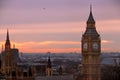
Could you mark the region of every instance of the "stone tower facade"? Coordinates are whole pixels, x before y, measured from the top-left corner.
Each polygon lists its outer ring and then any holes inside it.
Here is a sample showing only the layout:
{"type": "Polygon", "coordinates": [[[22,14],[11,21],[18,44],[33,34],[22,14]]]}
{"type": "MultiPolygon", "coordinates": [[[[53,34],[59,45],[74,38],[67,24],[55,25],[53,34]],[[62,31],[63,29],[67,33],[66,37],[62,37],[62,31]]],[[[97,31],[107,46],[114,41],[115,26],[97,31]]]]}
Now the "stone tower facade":
{"type": "Polygon", "coordinates": [[[87,21],[87,26],[85,31],[83,35],[82,36],[81,46],[82,48],[82,80],[100,80],[100,62],[101,46],[101,40],[100,36],[97,31],[95,25],[95,21],[93,17],[92,11],[92,7],[90,7],[90,12],[89,17],[87,21]]]}
{"type": "Polygon", "coordinates": [[[2,71],[4,74],[7,73],[5,74],[10,75],[10,73],[12,69],[14,66],[13,61],[13,57],[11,53],[11,46],[9,38],[9,33],[7,29],[7,33],[5,45],[5,50],[6,51],[2,52],[2,71]]]}

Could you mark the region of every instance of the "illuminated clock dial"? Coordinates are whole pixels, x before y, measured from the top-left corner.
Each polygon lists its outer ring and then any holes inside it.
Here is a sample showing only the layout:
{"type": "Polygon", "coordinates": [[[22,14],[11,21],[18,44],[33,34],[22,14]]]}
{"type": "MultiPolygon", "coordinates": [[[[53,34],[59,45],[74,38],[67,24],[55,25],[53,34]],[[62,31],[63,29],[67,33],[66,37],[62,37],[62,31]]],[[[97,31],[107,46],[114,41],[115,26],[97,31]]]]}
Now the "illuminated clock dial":
{"type": "Polygon", "coordinates": [[[83,44],[83,49],[86,50],[87,50],[88,46],[88,44],[86,43],[83,44]]]}
{"type": "Polygon", "coordinates": [[[94,50],[98,50],[99,46],[98,47],[98,43],[93,43],[92,47],[94,50]]]}

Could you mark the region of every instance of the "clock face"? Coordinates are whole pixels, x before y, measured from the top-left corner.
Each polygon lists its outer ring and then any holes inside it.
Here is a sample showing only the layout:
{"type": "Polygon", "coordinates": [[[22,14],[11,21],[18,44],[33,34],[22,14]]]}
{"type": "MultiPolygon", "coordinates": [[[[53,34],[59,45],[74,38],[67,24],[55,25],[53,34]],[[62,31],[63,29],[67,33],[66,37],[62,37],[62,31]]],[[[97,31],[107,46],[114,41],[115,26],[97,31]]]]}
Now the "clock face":
{"type": "Polygon", "coordinates": [[[88,46],[88,44],[86,43],[83,44],[83,49],[86,50],[87,50],[88,46]]]}
{"type": "Polygon", "coordinates": [[[99,46],[98,47],[98,43],[93,43],[92,47],[93,47],[94,50],[98,50],[99,46]]]}

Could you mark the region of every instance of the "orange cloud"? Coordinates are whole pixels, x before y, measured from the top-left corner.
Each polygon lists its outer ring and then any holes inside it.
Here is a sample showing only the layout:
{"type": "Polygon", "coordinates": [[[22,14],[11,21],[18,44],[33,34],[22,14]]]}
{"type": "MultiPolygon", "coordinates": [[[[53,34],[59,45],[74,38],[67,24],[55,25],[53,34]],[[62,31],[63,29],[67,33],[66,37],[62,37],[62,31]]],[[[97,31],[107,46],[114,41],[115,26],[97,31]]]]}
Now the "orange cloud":
{"type": "Polygon", "coordinates": [[[113,41],[107,40],[102,40],[102,42],[101,40],[102,44],[106,44],[113,43],[113,41]]]}
{"type": "Polygon", "coordinates": [[[53,44],[60,45],[58,44],[65,45],[69,44],[73,45],[80,44],[80,42],[70,41],[46,41],[40,42],[36,42],[30,41],[32,42],[19,42],[21,43],[13,42],[12,43],[16,44],[17,47],[24,46],[30,45],[28,46],[32,45],[30,46],[44,46],[42,47],[49,45],[53,46],[51,45],[53,44]]]}
{"type": "Polygon", "coordinates": [[[28,48],[24,49],[21,51],[30,53],[34,52],[32,53],[43,53],[41,52],[45,53],[49,51],[50,52],[56,53],[60,53],[61,51],[61,53],[66,52],[64,53],[73,52],[80,52],[80,48],[64,48],[66,49],[62,48],[51,48],[47,49],[43,48],[37,49],[31,49],[33,48],[29,49],[31,48],[27,49],[28,48]]]}
{"type": "MultiPolygon", "coordinates": [[[[36,24],[38,23],[34,24],[21,24],[11,25],[13,26],[10,26],[14,28],[10,29],[10,33],[13,34],[19,34],[34,33],[46,33],[44,34],[49,33],[64,33],[73,32],[71,33],[76,32],[81,32],[82,30],[80,28],[80,22],[65,22],[61,23],[62,22],[58,23],[49,23],[45,24],[47,23],[36,24]],[[17,26],[17,28],[13,27],[16,26],[17,26]],[[27,26],[27,28],[23,27],[26,26],[27,26]],[[28,28],[29,25],[29,30],[28,28]]],[[[1,29],[3,30],[0,30],[1,33],[0,34],[6,34],[6,29],[1,29]]],[[[0,25],[3,27],[9,27],[9,25],[0,25]]]]}
{"type": "MultiPolygon", "coordinates": [[[[60,47],[61,45],[65,46],[63,45],[74,45],[72,46],[77,45],[78,46],[79,45],[80,46],[81,43],[76,41],[50,41],[36,42],[31,41],[29,42],[18,42],[20,43],[16,42],[10,42],[13,43],[11,45],[11,47],[14,43],[16,46],[20,51],[21,52],[34,52],[38,53],[39,52],[49,52],[47,51],[54,52],[80,52],[81,50],[81,48],[80,47],[66,47],[68,48],[64,47],[60,47]],[[57,45],[59,47],[54,47],[53,45],[57,45]]],[[[102,44],[107,44],[114,43],[112,41],[108,40],[102,40],[102,44]]],[[[109,48],[105,49],[107,48],[102,48],[103,51],[110,51],[110,49],[109,48]]],[[[0,43],[1,47],[3,43],[3,46],[5,42],[3,41],[1,42],[0,43]]]]}
{"type": "MultiPolygon", "coordinates": [[[[21,42],[19,43],[15,42],[11,42],[12,44],[11,45],[15,44],[18,49],[23,52],[49,52],[47,51],[56,52],[73,52],[78,51],[76,52],[80,51],[80,48],[68,48],[70,47],[66,48],[57,48],[52,46],[53,44],[54,46],[54,44],[59,46],[62,45],[80,45],[80,42],[68,41],[44,41],[42,42],[21,42]]],[[[4,42],[0,42],[0,45],[4,44],[4,42]]]]}
{"type": "Polygon", "coordinates": [[[119,32],[120,30],[120,26],[119,28],[120,22],[119,18],[117,21],[117,19],[115,20],[105,20],[97,21],[97,25],[96,23],[97,27],[97,30],[101,32],[102,33],[107,33],[105,32],[112,33],[114,34],[114,32],[119,32]]]}

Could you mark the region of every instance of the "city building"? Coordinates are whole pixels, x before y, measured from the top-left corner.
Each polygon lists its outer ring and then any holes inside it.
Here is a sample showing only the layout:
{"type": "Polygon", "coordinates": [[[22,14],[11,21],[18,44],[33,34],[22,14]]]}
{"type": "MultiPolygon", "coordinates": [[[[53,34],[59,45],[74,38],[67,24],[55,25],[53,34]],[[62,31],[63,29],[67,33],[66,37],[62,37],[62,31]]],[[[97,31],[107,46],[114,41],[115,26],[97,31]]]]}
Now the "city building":
{"type": "Polygon", "coordinates": [[[14,45],[14,48],[11,48],[11,42],[10,44],[9,33],[7,29],[7,35],[5,45],[5,50],[2,50],[1,57],[1,63],[2,61],[1,68],[1,73],[5,75],[6,76],[6,80],[25,80],[26,79],[33,80],[32,71],[30,67],[26,67],[25,65],[19,66],[18,64],[20,61],[19,55],[19,51],[14,45]]]}
{"type": "Polygon", "coordinates": [[[100,63],[101,47],[101,40],[100,36],[97,31],[96,29],[94,17],[93,19],[92,8],[92,6],[90,6],[90,12],[89,17],[87,21],[87,26],[85,31],[83,35],[82,34],[82,39],[81,43],[83,44],[81,44],[82,50],[82,80],[101,80],[100,73],[100,63]]]}
{"type": "Polygon", "coordinates": [[[46,71],[46,75],[48,76],[52,76],[52,65],[51,60],[49,55],[47,66],[46,71]]]}
{"type": "Polygon", "coordinates": [[[13,48],[11,48],[11,42],[10,44],[9,33],[7,29],[7,35],[5,45],[5,50],[2,50],[1,55],[1,59],[0,70],[0,74],[2,78],[6,78],[6,80],[28,80],[26,79],[30,80],[34,80],[36,76],[51,76],[52,74],[52,67],[50,58],[48,59],[48,63],[47,61],[31,62],[32,61],[23,62],[19,57],[19,51],[16,47],[15,49],[15,44],[13,48]],[[47,70],[47,74],[46,72],[47,70]]]}

